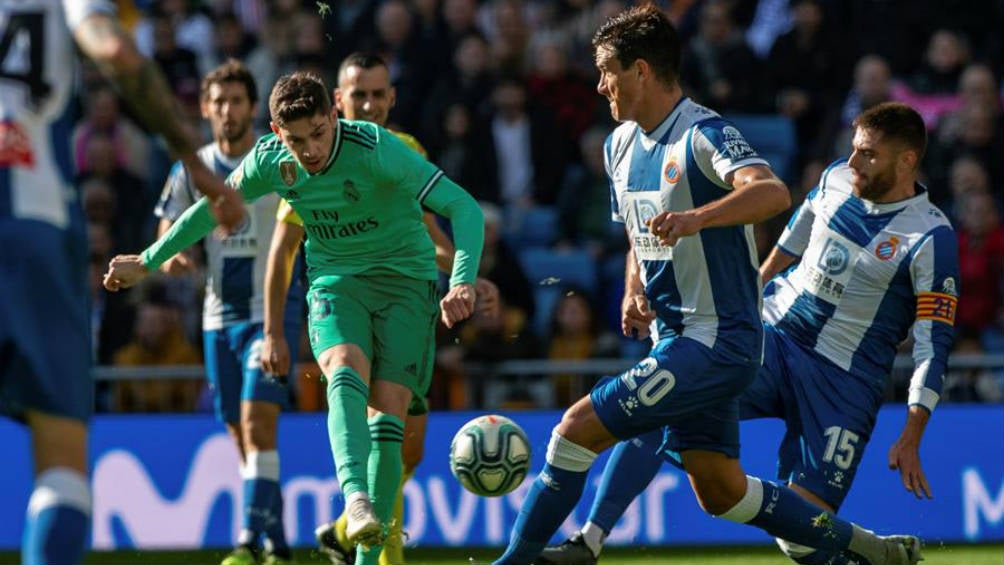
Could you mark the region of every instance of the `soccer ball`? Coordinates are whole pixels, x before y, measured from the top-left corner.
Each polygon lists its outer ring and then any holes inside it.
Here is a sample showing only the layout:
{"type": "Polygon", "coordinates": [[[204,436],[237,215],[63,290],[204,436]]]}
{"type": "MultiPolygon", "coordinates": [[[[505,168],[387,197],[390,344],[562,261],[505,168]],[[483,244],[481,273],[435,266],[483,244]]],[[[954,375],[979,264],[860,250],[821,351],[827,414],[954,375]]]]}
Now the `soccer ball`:
{"type": "Polygon", "coordinates": [[[486,415],[474,419],[463,425],[453,438],[450,449],[450,467],[453,474],[466,489],[479,496],[496,497],[509,493],[521,484],[529,469],[531,450],[529,440],[520,426],[510,419],[499,415],[486,415]]]}

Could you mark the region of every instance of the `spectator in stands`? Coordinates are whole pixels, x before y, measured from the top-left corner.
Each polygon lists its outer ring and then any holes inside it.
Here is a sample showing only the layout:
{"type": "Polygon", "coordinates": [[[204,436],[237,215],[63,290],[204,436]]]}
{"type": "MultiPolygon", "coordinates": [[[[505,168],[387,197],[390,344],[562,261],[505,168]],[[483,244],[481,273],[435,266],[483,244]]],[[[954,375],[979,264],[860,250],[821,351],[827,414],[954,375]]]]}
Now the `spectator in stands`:
{"type": "MultiPolygon", "coordinates": [[[[198,365],[202,363],[200,352],[184,337],[180,323],[180,313],[176,304],[168,300],[164,288],[155,281],[140,290],[141,298],[137,308],[132,340],[114,354],[114,366],[141,366],[198,365]]],[[[115,406],[117,411],[132,412],[162,412],[191,411],[194,407],[203,379],[151,379],[119,381],[115,389],[115,406]]]]}
{"type": "MultiPolygon", "coordinates": [[[[603,328],[590,298],[582,289],[567,288],[557,302],[551,315],[550,332],[547,347],[547,358],[553,360],[583,360],[595,358],[619,358],[619,338],[612,332],[603,328]]],[[[574,374],[559,374],[550,376],[554,390],[554,398],[556,406],[570,406],[572,402],[590,390],[595,379],[590,379],[588,375],[574,374]]]]}
{"type": "Polygon", "coordinates": [[[581,164],[576,163],[568,167],[557,200],[559,231],[557,247],[562,248],[578,247],[586,249],[597,260],[604,258],[612,251],[624,250],[625,240],[619,232],[616,237],[610,237],[614,230],[622,231],[610,221],[610,191],[603,160],[604,142],[609,131],[606,127],[595,126],[586,131],[580,139],[581,164]]]}
{"type": "Polygon", "coordinates": [[[959,204],[959,224],[957,230],[959,246],[960,282],[961,292],[956,323],[959,328],[967,328],[981,334],[985,332],[1000,334],[1001,330],[998,323],[1004,313],[1000,292],[1004,270],[1004,232],[994,200],[988,192],[972,191],[963,196],[959,204]]]}
{"type": "Polygon", "coordinates": [[[832,140],[832,148],[824,153],[827,161],[835,155],[849,155],[852,150],[851,145],[854,129],[851,125],[855,117],[864,111],[880,103],[892,100],[892,76],[888,62],[879,55],[865,55],[855,64],[852,87],[845,97],[842,107],[832,109],[822,136],[832,140]]]}
{"type": "Polygon", "coordinates": [[[114,239],[118,247],[116,251],[123,249],[135,249],[134,245],[143,246],[150,235],[150,200],[144,181],[117,164],[114,142],[107,135],[93,134],[88,138],[85,150],[85,161],[87,166],[81,170],[76,183],[82,188],[82,201],[89,220],[109,223],[112,227],[114,239]],[[93,180],[101,182],[94,183],[87,182],[93,180]]]}
{"type": "Polygon", "coordinates": [[[150,173],[148,162],[150,154],[150,141],[141,129],[122,115],[118,99],[114,91],[109,86],[102,86],[89,93],[86,99],[86,112],[83,120],[77,124],[73,131],[72,138],[75,163],[78,171],[90,169],[86,151],[90,138],[95,135],[105,135],[112,141],[116,163],[138,177],[147,180],[150,173]]]}
{"type": "MultiPolygon", "coordinates": [[[[161,69],[185,113],[184,117],[193,122],[199,121],[199,88],[201,75],[199,61],[195,51],[178,45],[175,35],[175,22],[167,15],[156,15],[152,18],[153,34],[153,58],[161,69]]],[[[206,45],[212,46],[212,37],[205,37],[206,45]]]]}
{"type": "Polygon", "coordinates": [[[840,52],[824,22],[824,12],[819,0],[796,0],[790,3],[793,25],[792,29],[778,38],[770,50],[766,70],[769,74],[774,96],[774,111],[793,120],[796,126],[799,154],[795,157],[800,166],[808,155],[818,154],[820,124],[825,116],[827,109],[836,103],[838,78],[843,72],[839,60],[840,52]]]}
{"type": "Polygon", "coordinates": [[[371,50],[379,54],[387,64],[391,82],[396,90],[396,101],[390,112],[389,122],[404,131],[418,131],[421,125],[420,112],[425,98],[435,79],[436,64],[430,61],[430,54],[417,41],[417,37],[414,31],[414,16],[405,0],[389,0],[380,5],[376,15],[377,27],[376,43],[371,50]]]}
{"type": "Polygon", "coordinates": [[[92,352],[97,365],[110,365],[114,352],[125,345],[130,339],[134,313],[128,302],[131,293],[108,293],[102,285],[102,277],[110,259],[114,253],[114,244],[111,230],[107,224],[102,223],[88,222],[89,255],[88,260],[89,282],[91,305],[92,352]]]}
{"type": "Polygon", "coordinates": [[[458,101],[447,108],[443,118],[443,136],[434,147],[432,160],[437,163],[447,176],[465,188],[478,200],[485,200],[498,194],[497,164],[489,143],[475,128],[471,109],[458,101]]]}
{"type": "Polygon", "coordinates": [[[541,108],[552,115],[563,143],[572,144],[578,140],[590,125],[597,108],[599,99],[591,82],[569,69],[566,52],[561,44],[554,40],[539,43],[535,46],[532,67],[527,80],[528,95],[539,104],[541,108]]]}
{"type": "Polygon", "coordinates": [[[520,0],[495,0],[491,6],[493,13],[495,25],[495,33],[491,36],[492,54],[496,68],[499,72],[507,74],[523,74],[528,68],[528,50],[530,31],[524,15],[523,4],[520,0]]]}
{"type": "Polygon", "coordinates": [[[557,135],[551,116],[528,104],[525,84],[518,78],[511,75],[500,79],[495,86],[492,96],[492,111],[487,121],[486,129],[491,141],[498,167],[496,174],[498,178],[499,194],[488,200],[501,203],[510,210],[524,209],[537,205],[550,205],[555,202],[559,184],[567,162],[564,147],[557,135]]]}
{"type": "MultiPolygon", "coordinates": [[[[962,368],[946,370],[943,397],[954,402],[999,402],[1004,400],[1004,390],[991,370],[984,368],[962,368]]],[[[956,340],[955,346],[952,351],[953,354],[985,354],[986,352],[982,346],[979,333],[967,329],[962,331],[956,340]]]]}
{"type": "Polygon", "coordinates": [[[735,26],[731,9],[732,4],[725,0],[709,0],[701,7],[699,34],[689,42],[687,54],[683,59],[681,70],[681,82],[684,86],[684,90],[698,102],[720,113],[747,113],[764,111],[767,107],[762,77],[763,70],[759,60],[746,43],[744,35],[735,26]]]}
{"type": "MultiPolygon", "coordinates": [[[[455,53],[462,41],[472,34],[483,36],[483,32],[477,24],[477,0],[443,0],[443,7],[442,11],[447,33],[449,53],[455,53]]],[[[456,70],[462,72],[459,66],[456,70]]]]}
{"type": "MultiPolygon", "coordinates": [[[[157,43],[163,41],[163,38],[158,39],[158,20],[161,25],[160,32],[170,32],[171,43],[181,49],[191,52],[198,59],[198,69],[207,70],[212,57],[214,31],[212,21],[204,14],[190,9],[196,4],[187,0],[154,0],[149,11],[150,16],[142,19],[137,25],[134,31],[138,49],[146,56],[153,56],[157,50],[157,43]]],[[[201,76],[197,70],[196,75],[201,76]]]]}
{"type": "Polygon", "coordinates": [[[939,29],[930,36],[924,59],[920,68],[909,80],[908,85],[915,94],[952,96],[956,91],[960,76],[970,57],[969,49],[964,37],[957,32],[947,29],[939,29]]]}
{"type": "Polygon", "coordinates": [[[958,126],[949,130],[949,123],[936,131],[930,144],[924,167],[929,176],[930,188],[934,191],[931,198],[936,202],[942,202],[948,196],[945,189],[951,164],[960,155],[970,155],[980,160],[989,172],[991,188],[1004,186],[1004,161],[1001,157],[1004,153],[1004,133],[998,127],[999,121],[994,109],[979,105],[969,105],[959,109],[958,126]]]}
{"type": "Polygon", "coordinates": [[[255,44],[254,37],[246,33],[240,19],[232,12],[227,11],[217,16],[214,20],[214,30],[213,34],[214,40],[213,50],[209,58],[209,68],[213,68],[230,58],[242,60],[250,53],[255,44]]]}
{"type": "MultiPolygon", "coordinates": [[[[968,155],[962,155],[954,160],[950,168],[949,181],[950,198],[947,202],[939,204],[955,225],[960,225],[959,206],[967,194],[975,192],[991,193],[989,176],[986,168],[979,159],[968,155]]],[[[997,193],[994,197],[998,211],[1004,211],[1001,195],[997,193]]]]}
{"type": "Polygon", "coordinates": [[[533,295],[533,287],[542,281],[529,281],[515,253],[511,250],[502,236],[502,211],[498,206],[482,201],[481,206],[485,219],[485,230],[484,247],[478,276],[494,281],[498,287],[503,311],[523,320],[524,324],[534,319],[535,311],[535,301],[533,295]]]}
{"type": "MultiPolygon", "coordinates": [[[[441,124],[446,108],[455,103],[460,103],[472,109],[477,117],[486,112],[494,85],[494,80],[491,73],[489,45],[481,34],[472,32],[460,39],[457,47],[452,56],[455,71],[441,75],[431,90],[424,106],[423,115],[424,139],[442,139],[441,124]]],[[[451,0],[463,3],[468,0],[451,0]]]]}

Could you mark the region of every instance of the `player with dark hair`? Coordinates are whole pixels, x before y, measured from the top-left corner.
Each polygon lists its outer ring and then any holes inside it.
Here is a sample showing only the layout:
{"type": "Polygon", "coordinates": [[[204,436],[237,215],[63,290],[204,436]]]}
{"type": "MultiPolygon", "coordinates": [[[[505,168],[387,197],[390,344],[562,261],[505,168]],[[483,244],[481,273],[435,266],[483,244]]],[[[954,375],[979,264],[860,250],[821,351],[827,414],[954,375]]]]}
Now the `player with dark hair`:
{"type": "Polygon", "coordinates": [[[738,396],[754,380],[762,360],[764,336],[760,316],[760,289],[752,227],[790,206],[788,191],[733,124],[684,97],[677,81],[680,58],[679,36],[665,15],[651,4],[627,10],[607,21],[594,35],[593,46],[600,79],[597,90],[608,99],[613,117],[622,123],[606,141],[605,159],[612,190],[613,219],[625,223],[630,242],[622,315],[622,330],[645,336],[652,332],[654,345],[648,357],[617,378],[607,379],[568,409],[553,433],[542,471],[531,487],[514,526],[508,548],[494,565],[530,565],[580,498],[588,470],[599,453],[621,441],[664,428],[666,454],[686,472],[701,507],[709,514],[729,521],[753,525],[792,542],[833,551],[853,550],[871,564],[915,562],[918,539],[910,537],[883,538],[819,509],[788,488],[747,476],[739,462],[738,396]]]}

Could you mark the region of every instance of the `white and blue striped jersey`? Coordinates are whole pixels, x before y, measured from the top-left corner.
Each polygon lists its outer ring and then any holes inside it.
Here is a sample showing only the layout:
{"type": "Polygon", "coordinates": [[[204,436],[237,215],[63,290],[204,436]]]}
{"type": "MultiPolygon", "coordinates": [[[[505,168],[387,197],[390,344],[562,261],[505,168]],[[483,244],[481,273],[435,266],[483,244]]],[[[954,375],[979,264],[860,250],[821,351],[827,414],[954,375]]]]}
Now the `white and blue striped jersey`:
{"type": "Polygon", "coordinates": [[[73,167],[69,141],[72,125],[69,109],[75,73],[75,47],[71,30],[91,14],[98,12],[114,13],[112,4],[105,0],[0,0],[0,219],[12,218],[42,222],[66,230],[72,222],[71,206],[75,206],[76,198],[72,189],[73,167]]]}
{"type": "Polygon", "coordinates": [[[656,314],[654,339],[685,335],[713,348],[722,345],[747,358],[760,359],[762,348],[758,264],[752,227],[744,225],[704,229],[694,236],[682,238],[674,247],[662,245],[646,226],[645,221],[663,211],[683,211],[697,208],[727,195],[733,188],[726,179],[739,168],[752,165],[766,165],[734,125],[712,111],[685,97],[655,129],[647,133],[633,121],[622,124],[608,138],[605,145],[605,162],[611,186],[612,219],[625,224],[641,273],[647,299],[656,314]]]}
{"type": "MultiPolygon", "coordinates": [[[[244,322],[261,323],[264,318],[264,286],[266,263],[275,222],[279,198],[277,194],[268,194],[246,206],[248,219],[239,232],[221,238],[216,230],[204,239],[207,262],[207,277],[203,316],[203,331],[217,330],[231,324],[244,322]]],[[[180,161],[174,164],[155,210],[157,217],[174,221],[201,197],[180,161]]],[[[201,148],[198,152],[200,159],[218,176],[225,179],[240,163],[244,155],[233,158],[224,156],[215,142],[201,148]]]]}
{"type": "Polygon", "coordinates": [[[926,189],[919,185],[916,196],[899,202],[878,204],[855,197],[852,192],[852,171],[843,159],[827,167],[819,182],[791,218],[778,243],[781,250],[801,259],[794,267],[774,278],[765,290],[764,319],[770,324],[842,369],[872,380],[877,390],[883,391],[899,346],[913,325],[915,370],[910,385],[909,402],[933,410],[939,398],[948,354],[954,338],[954,321],[958,291],[958,243],[948,219],[929,201],[926,189]]]}

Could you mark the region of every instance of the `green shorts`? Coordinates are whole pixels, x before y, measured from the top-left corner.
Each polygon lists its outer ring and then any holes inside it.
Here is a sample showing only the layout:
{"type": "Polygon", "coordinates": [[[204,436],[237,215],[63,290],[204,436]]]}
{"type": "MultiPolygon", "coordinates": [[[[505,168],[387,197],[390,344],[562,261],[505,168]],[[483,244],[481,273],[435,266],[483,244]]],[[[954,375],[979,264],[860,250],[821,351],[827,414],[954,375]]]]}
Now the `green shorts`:
{"type": "Polygon", "coordinates": [[[332,276],[320,277],[312,282],[307,294],[309,309],[309,337],[315,356],[336,345],[350,343],[359,346],[370,360],[372,377],[408,386],[416,397],[424,398],[431,382],[435,343],[435,328],[439,314],[436,282],[405,277],[356,275],[332,276]]]}

